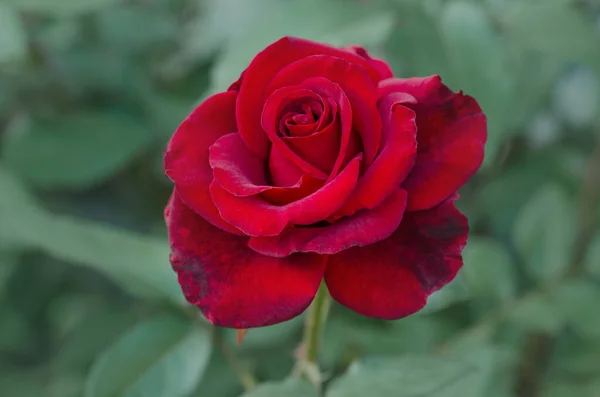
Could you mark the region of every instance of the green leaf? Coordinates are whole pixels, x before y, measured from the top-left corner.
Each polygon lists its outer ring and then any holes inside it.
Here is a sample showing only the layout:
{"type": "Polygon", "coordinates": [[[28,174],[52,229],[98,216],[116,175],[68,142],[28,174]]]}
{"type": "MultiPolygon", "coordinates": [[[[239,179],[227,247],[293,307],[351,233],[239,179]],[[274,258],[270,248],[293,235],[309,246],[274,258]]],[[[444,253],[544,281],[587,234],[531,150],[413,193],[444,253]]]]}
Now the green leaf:
{"type": "MultiPolygon", "coordinates": [[[[244,351],[274,346],[282,343],[297,335],[299,330],[301,330],[304,320],[304,315],[300,315],[290,320],[274,325],[256,328],[251,329],[245,336],[243,342],[238,348],[239,351],[244,351]]],[[[224,329],[226,340],[233,344],[237,338],[237,330],[233,329],[224,329]]]]}
{"type": "Polygon", "coordinates": [[[356,397],[360,396],[385,397],[389,396],[400,397],[449,397],[484,396],[492,370],[492,354],[483,351],[471,356],[461,358],[418,356],[407,356],[399,358],[382,358],[354,364],[345,376],[334,382],[326,394],[326,397],[356,397]]]}
{"type": "Polygon", "coordinates": [[[575,128],[582,128],[591,125],[595,120],[600,109],[600,90],[598,76],[588,69],[578,68],[564,75],[558,82],[555,89],[553,101],[554,111],[559,117],[571,126],[575,128]]]}
{"type": "Polygon", "coordinates": [[[440,34],[454,74],[454,82],[458,88],[475,97],[486,115],[488,122],[488,140],[486,146],[486,161],[492,161],[506,136],[505,131],[507,120],[506,114],[513,99],[515,86],[514,78],[508,66],[506,55],[497,35],[491,26],[491,22],[481,6],[465,1],[456,1],[448,3],[442,14],[440,24],[440,34]]]}
{"type": "Polygon", "coordinates": [[[27,51],[27,39],[25,31],[18,14],[11,6],[0,2],[0,65],[4,63],[19,60],[25,56],[27,51]]]}
{"type": "Polygon", "coordinates": [[[592,240],[589,247],[585,260],[586,267],[590,273],[596,277],[600,278],[600,233],[598,233],[592,240]]]}
{"type": "Polygon", "coordinates": [[[152,141],[152,134],[136,120],[117,113],[99,112],[74,115],[68,118],[49,120],[35,120],[30,123],[25,121],[3,137],[2,155],[9,167],[22,178],[39,187],[65,187],[69,188],[84,187],[104,181],[126,165],[128,161],[147,147],[152,141]]]}
{"type": "Polygon", "coordinates": [[[538,281],[547,281],[560,277],[569,264],[569,258],[575,232],[575,215],[568,198],[563,191],[553,185],[546,185],[537,191],[533,196],[521,209],[514,224],[514,243],[518,250],[529,274],[538,281]]]}
{"type": "Polygon", "coordinates": [[[39,249],[51,256],[71,263],[90,267],[108,276],[125,289],[141,296],[162,299],[167,298],[174,302],[183,303],[184,299],[174,273],[168,263],[169,249],[166,240],[144,236],[106,225],[65,216],[53,215],[41,208],[14,177],[0,167],[0,189],[3,193],[0,197],[0,238],[22,248],[39,249]]]}
{"type": "MultiPolygon", "coordinates": [[[[273,42],[284,36],[295,36],[339,46],[352,44],[371,45],[382,43],[387,37],[393,26],[393,16],[388,12],[356,2],[349,2],[338,0],[324,2],[320,0],[294,0],[282,1],[264,0],[259,15],[252,19],[252,23],[237,28],[238,32],[234,37],[230,37],[228,42],[212,70],[212,92],[222,91],[235,81],[257,53],[273,42]]],[[[254,3],[240,2],[241,9],[237,9],[236,14],[246,9],[250,15],[258,9],[254,3]]]]}
{"type": "Polygon", "coordinates": [[[556,334],[564,326],[564,319],[552,300],[547,296],[543,294],[534,294],[523,300],[510,314],[510,322],[527,331],[539,331],[551,334],[556,334]]]}
{"type": "Polygon", "coordinates": [[[584,279],[570,281],[562,285],[555,291],[553,291],[553,299],[555,304],[567,323],[576,333],[582,337],[591,339],[600,338],[600,316],[598,316],[598,302],[600,302],[600,287],[591,281],[584,279]]]}
{"type": "Polygon", "coordinates": [[[280,383],[266,383],[251,391],[243,394],[241,397],[278,397],[282,396],[291,397],[317,397],[318,395],[317,390],[310,384],[304,381],[293,379],[280,383]]]}
{"type": "Polygon", "coordinates": [[[97,11],[122,1],[122,0],[43,0],[4,0],[5,2],[17,6],[20,10],[44,13],[52,16],[63,17],[69,17],[87,13],[97,11]]]}
{"type": "Polygon", "coordinates": [[[440,75],[445,83],[453,87],[457,86],[454,76],[440,33],[436,19],[424,11],[424,4],[419,3],[404,5],[398,16],[398,22],[394,28],[387,49],[391,66],[398,75],[411,76],[417,76],[440,75]]]}
{"type": "Polygon", "coordinates": [[[500,243],[490,238],[476,237],[471,237],[468,242],[466,247],[463,252],[464,265],[461,271],[462,276],[472,294],[478,297],[504,301],[515,297],[517,290],[517,276],[514,269],[510,255],[500,243]]]}
{"type": "Polygon", "coordinates": [[[7,284],[17,264],[17,259],[16,255],[11,252],[5,251],[0,250],[0,297],[7,284]]]}
{"type": "Polygon", "coordinates": [[[538,52],[565,61],[571,61],[575,60],[583,62],[589,66],[597,66],[599,61],[600,45],[594,21],[591,15],[586,15],[575,7],[569,2],[564,1],[544,2],[525,2],[513,1],[500,11],[497,16],[502,27],[505,31],[511,44],[523,49],[538,52]]]}
{"type": "Polygon", "coordinates": [[[85,390],[85,397],[182,397],[188,395],[195,387],[201,378],[208,361],[211,349],[210,336],[206,330],[201,330],[192,323],[173,316],[159,316],[146,321],[136,326],[105,352],[94,364],[87,380],[85,390]]]}

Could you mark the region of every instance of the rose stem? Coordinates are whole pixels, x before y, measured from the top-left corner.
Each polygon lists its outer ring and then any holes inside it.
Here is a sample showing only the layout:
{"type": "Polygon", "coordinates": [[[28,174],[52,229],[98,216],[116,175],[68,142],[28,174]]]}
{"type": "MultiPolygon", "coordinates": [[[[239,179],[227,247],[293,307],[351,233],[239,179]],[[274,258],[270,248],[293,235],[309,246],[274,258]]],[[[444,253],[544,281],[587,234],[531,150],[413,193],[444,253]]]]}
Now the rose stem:
{"type": "Polygon", "coordinates": [[[299,363],[300,371],[313,383],[320,384],[320,374],[318,370],[318,359],[320,343],[328,313],[331,301],[326,285],[322,282],[310,307],[306,318],[303,341],[303,347],[304,351],[302,355],[299,359],[299,363]]]}

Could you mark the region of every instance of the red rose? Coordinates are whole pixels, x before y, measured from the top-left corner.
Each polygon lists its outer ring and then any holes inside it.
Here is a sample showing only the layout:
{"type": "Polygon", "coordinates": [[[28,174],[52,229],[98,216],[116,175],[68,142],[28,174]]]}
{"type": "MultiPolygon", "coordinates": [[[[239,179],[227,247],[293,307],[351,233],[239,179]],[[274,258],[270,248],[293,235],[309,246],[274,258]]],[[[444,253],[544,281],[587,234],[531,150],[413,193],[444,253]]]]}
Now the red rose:
{"type": "Polygon", "coordinates": [[[455,207],[456,192],[476,171],[483,160],[487,121],[474,98],[450,91],[438,77],[395,79],[389,66],[357,46],[342,49],[287,36],[261,51],[228,91],[212,96],[194,110],[175,132],[165,153],[165,171],[176,187],[165,212],[172,252],[171,261],[187,300],[200,308],[204,315],[215,325],[238,328],[264,326],[288,320],[307,309],[323,278],[334,300],[366,316],[388,319],[402,318],[423,308],[429,295],[452,280],[462,265],[461,252],[467,241],[468,221],[455,207]]]}

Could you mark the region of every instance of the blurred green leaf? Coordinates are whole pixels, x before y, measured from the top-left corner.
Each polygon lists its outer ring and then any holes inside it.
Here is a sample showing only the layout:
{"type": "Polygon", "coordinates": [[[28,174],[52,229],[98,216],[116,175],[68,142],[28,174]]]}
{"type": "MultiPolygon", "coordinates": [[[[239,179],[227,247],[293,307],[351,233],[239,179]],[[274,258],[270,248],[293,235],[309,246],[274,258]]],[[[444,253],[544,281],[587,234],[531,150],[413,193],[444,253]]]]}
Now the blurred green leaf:
{"type": "Polygon", "coordinates": [[[586,267],[590,273],[596,277],[600,278],[600,233],[598,233],[592,240],[588,251],[586,257],[585,261],[586,267]]]}
{"type": "Polygon", "coordinates": [[[6,2],[14,5],[25,11],[29,11],[38,12],[54,16],[64,17],[77,15],[97,11],[114,4],[121,2],[123,0],[38,0],[3,0],[6,2]]]}
{"type": "Polygon", "coordinates": [[[437,20],[424,10],[424,6],[421,1],[403,5],[397,16],[398,22],[393,29],[387,48],[390,63],[397,76],[427,76],[437,74],[441,76],[444,82],[454,88],[456,87],[456,80],[441,37],[439,28],[437,24],[437,20]]]}
{"type": "Polygon", "coordinates": [[[80,187],[101,182],[123,167],[133,157],[145,149],[152,140],[152,134],[138,121],[117,113],[108,113],[90,112],[63,119],[33,121],[5,134],[2,144],[2,155],[10,168],[24,179],[40,187],[80,187]]]}
{"type": "Polygon", "coordinates": [[[99,358],[93,366],[86,384],[85,397],[111,397],[115,396],[132,397],[136,396],[151,397],[182,397],[188,395],[195,387],[201,378],[209,359],[211,348],[210,338],[208,331],[200,329],[190,322],[172,316],[160,316],[148,320],[138,325],[125,335],[99,358]]]}
{"type": "Polygon", "coordinates": [[[395,321],[386,321],[368,320],[354,313],[348,313],[344,316],[334,316],[329,319],[324,331],[322,347],[322,361],[329,366],[335,365],[338,360],[359,355],[397,355],[411,353],[425,353],[431,350],[431,347],[439,344],[450,337],[453,333],[457,332],[457,328],[447,321],[434,315],[428,316],[415,315],[395,321]]]}
{"type": "MultiPolygon", "coordinates": [[[[365,45],[381,44],[387,37],[393,26],[393,15],[383,10],[356,2],[347,2],[339,0],[322,1],[318,0],[300,0],[274,1],[264,1],[265,6],[254,20],[234,37],[230,37],[228,43],[217,59],[212,71],[212,92],[223,91],[237,79],[256,54],[271,43],[284,36],[295,36],[339,46],[352,44],[365,45]]],[[[247,9],[250,14],[255,7],[254,3],[243,2],[237,12],[247,9]]]]}
{"type": "Polygon", "coordinates": [[[568,325],[580,336],[586,338],[600,338],[600,319],[598,307],[600,300],[600,286],[586,279],[579,279],[570,281],[561,285],[556,291],[553,291],[553,299],[558,309],[564,317],[568,325]]]}
{"type": "Polygon", "coordinates": [[[49,255],[79,265],[91,267],[108,276],[125,289],[142,296],[162,299],[167,298],[179,303],[184,301],[174,273],[168,263],[169,248],[165,240],[135,234],[106,225],[64,216],[53,215],[42,209],[14,178],[0,167],[0,190],[9,193],[0,195],[0,237],[24,248],[40,249],[49,255]]]}
{"type": "Polygon", "coordinates": [[[507,120],[506,115],[514,95],[515,82],[512,74],[508,67],[507,60],[504,51],[487,15],[482,7],[468,1],[454,1],[448,3],[442,14],[440,24],[440,34],[454,74],[454,82],[458,88],[475,97],[486,115],[488,122],[488,141],[486,145],[486,156],[485,161],[492,161],[496,156],[502,142],[506,138],[505,129],[507,120]]]}
{"type": "Polygon", "coordinates": [[[268,383],[262,384],[256,389],[243,394],[241,397],[278,397],[282,396],[291,397],[317,397],[318,395],[317,390],[310,384],[304,381],[292,379],[281,383],[268,383]]]}
{"type": "Polygon", "coordinates": [[[533,294],[522,301],[510,314],[509,318],[511,323],[517,325],[520,329],[528,331],[541,331],[552,335],[557,333],[564,325],[564,319],[552,300],[547,295],[541,294],[533,294]]]}
{"type": "Polygon", "coordinates": [[[492,369],[492,355],[488,352],[479,353],[464,359],[443,357],[409,356],[394,358],[384,358],[368,360],[364,363],[354,363],[346,375],[334,382],[326,393],[326,397],[348,397],[361,396],[385,397],[389,396],[402,397],[416,397],[421,396],[434,397],[438,396],[449,397],[484,396],[492,369]]]}
{"type": "Polygon", "coordinates": [[[17,259],[15,254],[7,251],[0,250],[0,297],[17,264],[17,259]]]}
{"type": "Polygon", "coordinates": [[[592,17],[575,8],[570,1],[538,2],[532,2],[510,1],[497,15],[500,23],[509,36],[512,43],[522,48],[543,53],[558,59],[568,61],[579,60],[593,67],[597,66],[600,59],[600,44],[598,33],[592,17]]]}
{"type": "Polygon", "coordinates": [[[167,43],[170,39],[176,37],[178,25],[174,16],[157,11],[149,7],[145,7],[130,5],[125,5],[99,13],[97,22],[99,34],[104,42],[113,50],[119,51],[127,55],[130,55],[135,52],[142,51],[150,49],[154,46],[167,43]],[[145,28],[152,25],[152,29],[145,28]]]}
{"type": "Polygon", "coordinates": [[[600,392],[600,378],[594,382],[585,382],[572,380],[568,379],[552,378],[542,386],[542,390],[541,392],[544,397],[565,397],[569,396],[586,397],[597,397],[600,392]]]}
{"type": "Polygon", "coordinates": [[[514,243],[518,250],[529,274],[539,281],[548,281],[559,277],[569,265],[569,258],[575,233],[575,213],[568,198],[561,189],[553,185],[546,185],[537,191],[521,209],[514,225],[514,243]]]}
{"type": "Polygon", "coordinates": [[[18,14],[11,6],[0,2],[0,65],[7,62],[19,60],[25,56],[27,51],[27,37],[18,14]]]}
{"type": "Polygon", "coordinates": [[[236,397],[240,395],[243,389],[238,376],[232,368],[227,362],[223,356],[222,352],[218,349],[213,349],[209,363],[201,380],[197,386],[195,392],[191,393],[190,397],[236,397]]]}
{"type": "Polygon", "coordinates": [[[597,364],[600,360],[600,340],[581,339],[575,336],[570,338],[563,338],[558,340],[554,355],[552,361],[551,371],[555,370],[564,373],[569,373],[587,377],[600,376],[600,368],[597,364]]]}
{"type": "Polygon", "coordinates": [[[600,110],[600,89],[598,76],[588,69],[578,68],[563,76],[558,82],[555,89],[553,101],[555,113],[563,119],[568,124],[576,128],[581,128],[591,125],[597,117],[600,110]]]}
{"type": "Polygon", "coordinates": [[[515,297],[517,290],[517,275],[513,266],[510,255],[500,243],[490,238],[476,237],[470,237],[466,247],[463,252],[464,265],[461,271],[462,277],[468,285],[471,294],[479,298],[490,298],[495,300],[504,301],[515,297]]]}
{"type": "MultiPolygon", "coordinates": [[[[283,342],[298,333],[302,328],[304,320],[304,315],[300,315],[290,320],[277,324],[269,326],[250,329],[245,336],[242,344],[237,349],[240,351],[244,351],[273,346],[283,342]]],[[[237,330],[233,329],[226,329],[224,330],[226,338],[230,343],[234,343],[237,339],[237,330]]]]}

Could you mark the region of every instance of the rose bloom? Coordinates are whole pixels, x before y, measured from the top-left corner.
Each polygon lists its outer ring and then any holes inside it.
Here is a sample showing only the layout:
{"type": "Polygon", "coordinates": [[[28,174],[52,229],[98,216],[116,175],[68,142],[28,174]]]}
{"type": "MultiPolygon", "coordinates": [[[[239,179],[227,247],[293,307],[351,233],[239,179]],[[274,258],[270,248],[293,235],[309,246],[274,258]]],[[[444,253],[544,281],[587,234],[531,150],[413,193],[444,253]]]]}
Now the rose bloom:
{"type": "Polygon", "coordinates": [[[164,162],[165,173],[174,183],[174,191],[165,211],[171,249],[171,263],[187,300],[194,305],[215,325],[236,328],[249,328],[275,324],[297,316],[309,306],[323,279],[332,297],[341,304],[365,316],[396,320],[416,312],[425,306],[428,296],[451,281],[462,266],[461,252],[467,241],[468,219],[455,208],[456,191],[475,173],[483,161],[487,119],[473,97],[450,91],[438,76],[406,78],[395,78],[389,65],[358,47],[339,48],[287,36],[260,51],[227,92],[217,93],[200,104],[178,128],[167,146],[164,162]]]}

